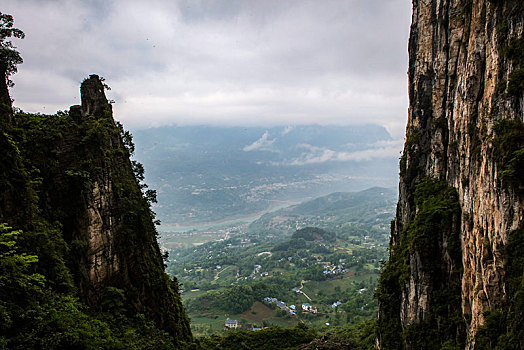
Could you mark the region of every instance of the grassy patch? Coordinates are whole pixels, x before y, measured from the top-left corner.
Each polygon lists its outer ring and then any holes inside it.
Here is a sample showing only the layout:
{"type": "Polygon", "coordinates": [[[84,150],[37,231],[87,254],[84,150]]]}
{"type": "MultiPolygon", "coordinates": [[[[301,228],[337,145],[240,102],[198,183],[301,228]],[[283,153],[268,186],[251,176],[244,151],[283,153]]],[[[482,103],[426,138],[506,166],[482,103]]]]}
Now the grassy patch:
{"type": "Polygon", "coordinates": [[[275,310],[270,308],[262,303],[257,301],[250,307],[251,308],[238,316],[257,323],[261,323],[264,319],[268,319],[272,318],[275,314],[275,310]]]}

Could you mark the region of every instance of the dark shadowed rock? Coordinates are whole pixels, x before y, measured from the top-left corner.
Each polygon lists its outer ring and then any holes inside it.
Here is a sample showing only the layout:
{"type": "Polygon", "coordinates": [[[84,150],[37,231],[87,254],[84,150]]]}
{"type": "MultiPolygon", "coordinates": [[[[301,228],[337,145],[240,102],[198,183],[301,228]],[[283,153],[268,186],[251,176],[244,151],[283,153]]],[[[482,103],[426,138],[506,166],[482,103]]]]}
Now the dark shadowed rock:
{"type": "Polygon", "coordinates": [[[101,80],[98,75],[93,74],[89,76],[89,78],[84,80],[81,85],[80,89],[81,95],[81,106],[83,115],[89,115],[102,116],[104,112],[110,106],[104,92],[104,86],[101,80]]]}

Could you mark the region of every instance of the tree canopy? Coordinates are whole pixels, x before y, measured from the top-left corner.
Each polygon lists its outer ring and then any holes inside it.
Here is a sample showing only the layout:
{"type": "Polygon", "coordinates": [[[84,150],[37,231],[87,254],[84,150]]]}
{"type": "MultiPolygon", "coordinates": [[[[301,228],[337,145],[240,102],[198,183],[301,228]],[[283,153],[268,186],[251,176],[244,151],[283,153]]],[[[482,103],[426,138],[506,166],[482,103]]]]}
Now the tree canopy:
{"type": "Polygon", "coordinates": [[[10,40],[7,39],[14,37],[22,40],[25,36],[23,31],[17,28],[13,28],[14,23],[13,16],[11,15],[0,12],[0,67],[4,72],[7,85],[12,87],[13,83],[9,78],[9,76],[17,72],[17,65],[23,63],[23,60],[20,54],[10,40]]]}

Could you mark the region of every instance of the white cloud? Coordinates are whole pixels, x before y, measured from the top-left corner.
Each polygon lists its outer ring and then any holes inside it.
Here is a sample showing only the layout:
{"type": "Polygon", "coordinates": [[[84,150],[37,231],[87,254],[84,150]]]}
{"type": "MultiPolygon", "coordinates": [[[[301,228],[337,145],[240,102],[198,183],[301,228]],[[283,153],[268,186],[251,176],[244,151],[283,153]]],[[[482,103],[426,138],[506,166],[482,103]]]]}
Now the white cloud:
{"type": "Polygon", "coordinates": [[[294,129],[294,127],[292,126],[288,126],[282,131],[281,135],[283,136],[286,135],[294,129]]]}
{"type": "Polygon", "coordinates": [[[407,111],[407,40],[410,16],[410,3],[403,0],[322,0],[259,1],[253,0],[230,0],[226,2],[195,0],[160,1],[114,0],[110,1],[30,0],[4,0],[2,10],[15,16],[15,25],[27,33],[26,40],[15,42],[25,60],[14,80],[16,85],[12,93],[17,105],[29,111],[41,111],[40,107],[66,109],[78,95],[78,83],[91,73],[102,75],[113,89],[110,98],[115,99],[115,116],[134,129],[168,124],[275,125],[374,123],[384,125],[396,138],[403,134],[407,111]]]}
{"type": "Polygon", "coordinates": [[[337,154],[337,152],[327,149],[322,149],[318,148],[313,150],[309,153],[303,153],[301,157],[293,160],[288,163],[290,165],[304,165],[309,164],[322,163],[334,160],[337,154]]]}
{"type": "Polygon", "coordinates": [[[255,150],[270,151],[275,152],[275,151],[272,147],[272,146],[276,139],[269,140],[269,135],[268,131],[264,131],[266,132],[257,140],[251,144],[244,147],[243,151],[247,152],[255,150]]]}
{"type": "Polygon", "coordinates": [[[300,165],[315,164],[329,162],[367,161],[375,159],[381,159],[399,157],[403,144],[403,140],[392,140],[390,141],[379,141],[374,144],[370,145],[368,149],[351,152],[346,152],[334,151],[326,148],[318,147],[307,144],[302,144],[296,146],[308,150],[299,157],[284,163],[288,165],[300,165]]]}

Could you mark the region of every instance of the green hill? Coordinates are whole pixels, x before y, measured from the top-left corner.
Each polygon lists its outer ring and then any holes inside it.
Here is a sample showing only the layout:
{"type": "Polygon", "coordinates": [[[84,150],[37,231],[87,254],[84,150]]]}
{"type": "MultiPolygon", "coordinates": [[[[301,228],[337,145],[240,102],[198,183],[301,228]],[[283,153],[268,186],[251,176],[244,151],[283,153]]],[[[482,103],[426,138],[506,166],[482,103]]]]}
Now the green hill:
{"type": "Polygon", "coordinates": [[[336,239],[336,235],[332,233],[322,229],[314,227],[306,227],[298,230],[293,233],[291,239],[302,239],[306,241],[321,241],[334,242],[336,239]]]}
{"type": "Polygon", "coordinates": [[[383,230],[388,230],[390,221],[394,214],[397,196],[396,189],[374,187],[360,192],[337,192],[296,205],[281,209],[264,215],[249,226],[249,231],[255,233],[291,234],[297,229],[312,226],[328,230],[335,233],[340,233],[347,230],[348,225],[359,225],[374,226],[383,230]]]}

